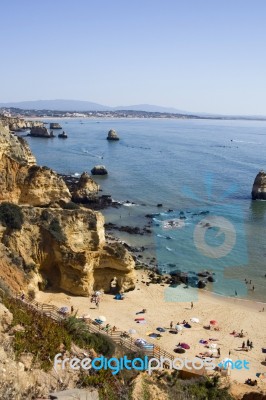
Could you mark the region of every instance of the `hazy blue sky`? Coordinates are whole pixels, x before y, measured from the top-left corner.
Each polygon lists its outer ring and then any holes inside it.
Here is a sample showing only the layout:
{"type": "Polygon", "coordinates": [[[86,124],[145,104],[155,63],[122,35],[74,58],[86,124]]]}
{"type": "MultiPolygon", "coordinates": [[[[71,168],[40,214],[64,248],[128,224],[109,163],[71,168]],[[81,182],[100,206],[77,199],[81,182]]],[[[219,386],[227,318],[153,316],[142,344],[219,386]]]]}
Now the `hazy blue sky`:
{"type": "Polygon", "coordinates": [[[182,110],[212,112],[232,114],[266,114],[266,0],[148,0],[53,0],[1,0],[1,18],[0,27],[1,47],[0,69],[1,75],[0,102],[43,99],[70,99],[87,100],[111,106],[144,103],[175,107],[182,110]]]}

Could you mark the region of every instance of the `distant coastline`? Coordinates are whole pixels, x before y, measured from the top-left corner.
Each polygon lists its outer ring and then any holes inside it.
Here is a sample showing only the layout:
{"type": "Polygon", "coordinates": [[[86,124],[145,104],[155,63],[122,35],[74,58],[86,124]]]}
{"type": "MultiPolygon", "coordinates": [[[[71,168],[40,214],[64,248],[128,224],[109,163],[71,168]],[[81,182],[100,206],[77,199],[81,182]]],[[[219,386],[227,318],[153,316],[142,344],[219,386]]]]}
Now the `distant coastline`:
{"type": "Polygon", "coordinates": [[[0,112],[9,114],[9,116],[30,119],[49,119],[53,118],[57,119],[66,118],[72,119],[73,118],[78,118],[95,119],[100,118],[109,119],[167,119],[198,120],[215,120],[230,121],[234,120],[253,121],[266,121],[266,116],[242,116],[214,115],[208,114],[204,115],[195,113],[185,113],[163,112],[159,112],[135,110],[127,110],[89,111],[72,111],[64,110],[66,111],[48,109],[42,110],[14,108],[0,107],[0,112]]]}

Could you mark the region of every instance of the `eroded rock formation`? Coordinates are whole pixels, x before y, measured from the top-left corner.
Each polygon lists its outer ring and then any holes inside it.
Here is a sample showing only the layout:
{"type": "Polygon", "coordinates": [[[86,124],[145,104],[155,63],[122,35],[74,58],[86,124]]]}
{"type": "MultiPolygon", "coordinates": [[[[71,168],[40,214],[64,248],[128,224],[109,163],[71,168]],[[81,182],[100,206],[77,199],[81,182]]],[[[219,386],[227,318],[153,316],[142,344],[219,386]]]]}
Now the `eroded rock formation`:
{"type": "Polygon", "coordinates": [[[97,194],[99,190],[99,186],[91,177],[87,172],[83,172],[79,180],[72,193],[72,200],[76,202],[84,203],[88,202],[91,198],[91,196],[97,194]]]}
{"type": "MultiPolygon", "coordinates": [[[[73,294],[88,296],[94,290],[104,289],[107,293],[110,289],[110,282],[116,277],[118,284],[118,290],[129,290],[134,288],[135,280],[134,259],[124,246],[117,242],[107,243],[105,238],[104,223],[104,218],[101,213],[84,208],[72,209],[65,207],[71,199],[71,195],[63,179],[49,168],[37,166],[34,158],[26,142],[10,133],[7,128],[0,125],[0,208],[3,201],[18,204],[23,214],[23,222],[20,228],[10,227],[0,219],[0,255],[3,261],[4,253],[6,261],[2,265],[2,277],[7,283],[10,269],[14,268],[14,275],[18,281],[16,287],[22,287],[25,283],[19,277],[18,271],[22,271],[31,289],[43,288],[47,282],[52,286],[62,289],[73,294]]],[[[87,173],[83,173],[76,189],[76,195],[82,198],[90,193],[98,191],[99,187],[87,173]]]]}
{"type": "Polygon", "coordinates": [[[115,130],[111,129],[112,130],[109,130],[107,138],[107,140],[112,141],[118,141],[119,139],[119,138],[115,130]]]}
{"type": "Polygon", "coordinates": [[[37,166],[35,158],[32,154],[25,140],[17,137],[10,133],[8,129],[0,125],[0,201],[10,201],[19,204],[26,204],[36,206],[43,206],[48,205],[62,201],[69,202],[71,197],[70,193],[62,178],[61,178],[49,168],[37,166]]]}
{"type": "Polygon", "coordinates": [[[260,171],[257,175],[254,181],[252,189],[252,193],[251,193],[253,201],[254,200],[258,199],[265,200],[266,200],[266,174],[264,171],[260,171]]]}
{"type": "Polygon", "coordinates": [[[47,128],[43,126],[44,127],[38,126],[36,127],[31,128],[30,133],[29,132],[28,136],[37,137],[47,138],[51,138],[55,137],[55,136],[52,131],[49,132],[47,128]]]}
{"type": "Polygon", "coordinates": [[[97,166],[93,167],[91,171],[92,175],[107,175],[108,173],[108,172],[105,166],[103,165],[95,165],[97,166]]]}
{"type": "Polygon", "coordinates": [[[44,125],[43,122],[39,121],[35,121],[25,120],[21,118],[14,117],[14,118],[7,117],[3,115],[0,115],[0,119],[3,126],[11,130],[12,131],[18,131],[34,127],[41,127],[44,125]]]}
{"type": "Polygon", "coordinates": [[[62,129],[61,125],[58,123],[50,123],[50,129],[62,129]]]}
{"type": "Polygon", "coordinates": [[[110,283],[113,278],[117,278],[119,288],[123,290],[133,289],[135,277],[134,262],[132,257],[125,247],[118,243],[107,244],[105,240],[104,219],[101,213],[86,209],[72,210],[29,207],[23,207],[24,222],[21,230],[0,229],[0,240],[16,257],[20,259],[25,269],[34,271],[30,285],[36,289],[46,279],[50,285],[77,295],[88,295],[94,290],[104,289],[107,293],[110,289],[110,283]]]}

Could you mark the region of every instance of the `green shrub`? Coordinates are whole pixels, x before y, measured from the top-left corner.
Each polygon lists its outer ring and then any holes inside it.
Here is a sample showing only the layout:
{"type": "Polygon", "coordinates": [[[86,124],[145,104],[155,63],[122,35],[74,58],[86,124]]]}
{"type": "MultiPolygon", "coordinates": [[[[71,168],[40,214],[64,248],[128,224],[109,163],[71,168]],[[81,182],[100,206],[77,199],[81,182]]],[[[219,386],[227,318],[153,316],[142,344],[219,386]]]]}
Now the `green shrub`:
{"type": "Polygon", "coordinates": [[[55,239],[59,242],[63,242],[67,239],[66,238],[63,232],[58,219],[56,218],[55,218],[50,222],[49,227],[49,231],[55,239]]]}
{"type": "Polygon", "coordinates": [[[11,229],[16,229],[20,230],[22,228],[23,222],[23,214],[20,207],[14,204],[6,202],[5,202],[1,204],[0,205],[0,220],[3,225],[11,229]]]}
{"type": "Polygon", "coordinates": [[[14,349],[17,359],[18,359],[23,352],[30,352],[34,357],[34,361],[38,362],[39,366],[46,371],[52,368],[54,356],[60,352],[61,345],[63,344],[66,350],[70,350],[71,344],[71,335],[62,327],[49,318],[36,313],[34,310],[30,310],[23,304],[11,298],[4,298],[3,302],[13,315],[12,327],[18,324],[24,326],[24,331],[15,332],[13,342],[14,349]]]}
{"type": "Polygon", "coordinates": [[[72,335],[73,341],[79,346],[85,348],[89,347],[94,349],[97,353],[101,353],[105,356],[113,356],[115,349],[115,345],[113,341],[108,336],[97,333],[93,333],[93,334],[89,332],[86,323],[78,319],[74,316],[71,316],[65,321],[64,326],[68,332],[72,335]]]}
{"type": "Polygon", "coordinates": [[[71,201],[67,202],[69,203],[63,203],[62,206],[63,209],[74,210],[81,208],[78,206],[80,205],[78,205],[75,203],[71,201]]]}
{"type": "Polygon", "coordinates": [[[32,289],[31,288],[28,292],[28,296],[30,300],[34,300],[36,296],[36,294],[34,290],[32,289]]]}

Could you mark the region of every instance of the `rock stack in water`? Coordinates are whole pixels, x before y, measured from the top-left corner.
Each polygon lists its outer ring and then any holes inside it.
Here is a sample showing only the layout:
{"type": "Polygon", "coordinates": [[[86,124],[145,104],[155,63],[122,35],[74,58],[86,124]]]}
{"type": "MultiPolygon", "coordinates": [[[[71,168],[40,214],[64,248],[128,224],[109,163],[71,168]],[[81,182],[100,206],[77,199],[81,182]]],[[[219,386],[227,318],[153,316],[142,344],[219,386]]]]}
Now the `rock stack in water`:
{"type": "Polygon", "coordinates": [[[111,129],[112,130],[109,130],[107,138],[107,140],[112,141],[118,141],[119,139],[119,138],[115,130],[111,129]]]}
{"type": "Polygon", "coordinates": [[[72,194],[72,200],[76,202],[86,203],[90,200],[92,195],[97,194],[99,190],[99,186],[91,177],[87,172],[83,172],[72,194]]]}
{"type": "Polygon", "coordinates": [[[108,173],[107,168],[106,170],[105,166],[101,165],[96,165],[91,171],[92,175],[107,175],[108,173]]]}
{"type": "Polygon", "coordinates": [[[40,127],[36,126],[38,127],[32,127],[28,136],[37,137],[50,138],[54,137],[53,131],[49,132],[47,128],[45,127],[40,127]]]}
{"type": "Polygon", "coordinates": [[[58,123],[50,123],[50,129],[62,129],[61,125],[58,123]]]}
{"type": "Polygon", "coordinates": [[[254,181],[252,189],[252,193],[251,193],[253,201],[258,199],[261,200],[266,200],[266,174],[264,171],[260,171],[257,175],[254,181]]]}

